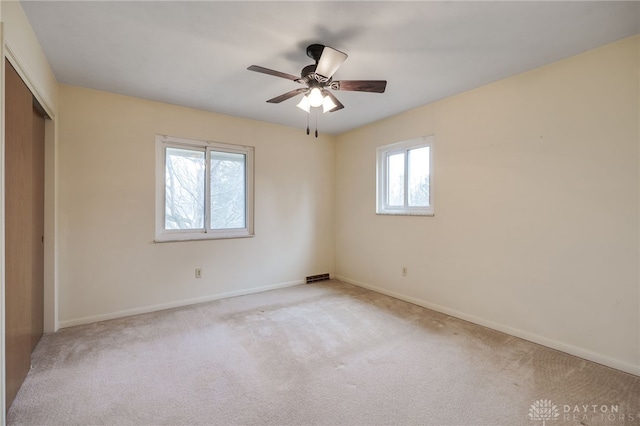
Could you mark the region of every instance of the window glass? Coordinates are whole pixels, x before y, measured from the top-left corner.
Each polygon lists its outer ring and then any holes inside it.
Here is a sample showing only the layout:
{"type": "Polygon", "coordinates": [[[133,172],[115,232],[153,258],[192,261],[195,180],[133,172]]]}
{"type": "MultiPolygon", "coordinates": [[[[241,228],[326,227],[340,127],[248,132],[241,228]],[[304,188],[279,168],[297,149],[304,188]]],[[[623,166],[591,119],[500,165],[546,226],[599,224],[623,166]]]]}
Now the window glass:
{"type": "Polygon", "coordinates": [[[165,181],[165,229],[176,230],[200,229],[204,228],[205,168],[205,152],[186,149],[166,148],[165,181]]]}
{"type": "Polygon", "coordinates": [[[156,135],[156,202],[155,241],[160,242],[234,238],[250,237],[254,235],[254,148],[250,146],[237,145],[208,141],[185,139],[162,135],[156,135]]]}
{"type": "Polygon", "coordinates": [[[211,199],[211,229],[225,229],[244,228],[246,223],[245,189],[246,185],[245,160],[246,156],[242,154],[211,151],[210,179],[211,199]]]}
{"type": "Polygon", "coordinates": [[[430,148],[428,146],[420,148],[408,150],[408,206],[419,206],[423,207],[429,205],[429,160],[430,148]]]}
{"type": "Polygon", "coordinates": [[[404,206],[404,180],[405,176],[404,165],[404,153],[388,155],[388,204],[391,206],[404,206]]]}
{"type": "Polygon", "coordinates": [[[377,147],[376,152],[377,156],[376,183],[376,213],[386,215],[414,215],[433,216],[432,168],[433,154],[433,135],[377,147]]]}

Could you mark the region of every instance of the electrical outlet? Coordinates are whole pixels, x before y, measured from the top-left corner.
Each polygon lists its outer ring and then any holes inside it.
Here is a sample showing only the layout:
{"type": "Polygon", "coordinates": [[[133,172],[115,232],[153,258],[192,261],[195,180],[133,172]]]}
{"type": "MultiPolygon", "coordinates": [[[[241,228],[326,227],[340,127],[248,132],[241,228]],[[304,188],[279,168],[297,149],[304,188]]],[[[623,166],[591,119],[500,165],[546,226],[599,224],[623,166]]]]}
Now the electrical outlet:
{"type": "Polygon", "coordinates": [[[200,268],[196,268],[195,271],[195,278],[201,278],[202,276],[202,269],[200,268]]]}
{"type": "Polygon", "coordinates": [[[407,276],[408,271],[406,266],[403,266],[402,269],[402,276],[407,276]]]}

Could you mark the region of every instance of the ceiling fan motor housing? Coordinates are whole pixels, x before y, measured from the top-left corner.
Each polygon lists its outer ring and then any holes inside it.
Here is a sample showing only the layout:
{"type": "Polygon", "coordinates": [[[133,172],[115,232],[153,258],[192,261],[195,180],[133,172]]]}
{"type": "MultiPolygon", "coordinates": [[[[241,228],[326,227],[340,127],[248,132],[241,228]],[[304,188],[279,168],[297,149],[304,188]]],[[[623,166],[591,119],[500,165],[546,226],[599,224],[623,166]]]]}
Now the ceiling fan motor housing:
{"type": "Polygon", "coordinates": [[[303,68],[301,72],[301,76],[304,80],[306,78],[310,80],[313,79],[313,73],[314,75],[317,67],[317,65],[313,64],[315,65],[309,65],[303,68]]]}
{"type": "Polygon", "coordinates": [[[325,87],[331,83],[331,78],[327,79],[315,73],[317,65],[309,65],[303,68],[301,72],[301,77],[300,82],[307,85],[310,89],[316,87],[321,88],[325,87]]]}
{"type": "Polygon", "coordinates": [[[320,44],[312,44],[307,47],[306,52],[307,56],[313,59],[316,63],[317,64],[320,59],[321,56],[325,46],[320,44]]]}

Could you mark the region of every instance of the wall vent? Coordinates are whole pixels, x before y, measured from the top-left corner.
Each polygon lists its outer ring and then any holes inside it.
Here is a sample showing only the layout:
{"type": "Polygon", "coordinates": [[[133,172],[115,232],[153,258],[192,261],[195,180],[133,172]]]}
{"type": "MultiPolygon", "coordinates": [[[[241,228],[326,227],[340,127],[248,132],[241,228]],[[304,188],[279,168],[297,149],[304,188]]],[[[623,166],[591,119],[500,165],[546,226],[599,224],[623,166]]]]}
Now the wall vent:
{"type": "Polygon", "coordinates": [[[330,280],[330,275],[327,273],[323,274],[318,274],[320,275],[307,276],[306,279],[306,283],[309,284],[322,281],[330,280]]]}

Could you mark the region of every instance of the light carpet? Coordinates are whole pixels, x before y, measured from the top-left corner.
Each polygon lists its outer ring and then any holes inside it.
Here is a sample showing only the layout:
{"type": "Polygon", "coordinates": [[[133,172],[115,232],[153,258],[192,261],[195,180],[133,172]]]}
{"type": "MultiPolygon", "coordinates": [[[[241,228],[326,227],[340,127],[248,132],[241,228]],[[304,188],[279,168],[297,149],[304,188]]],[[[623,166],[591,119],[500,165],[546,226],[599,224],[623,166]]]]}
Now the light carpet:
{"type": "Polygon", "coordinates": [[[543,425],[640,425],[640,378],[358,287],[332,280],[70,328],[43,337],[33,353],[33,367],[8,413],[9,425],[360,425],[543,425]],[[545,412],[542,400],[551,402],[545,412]]]}

